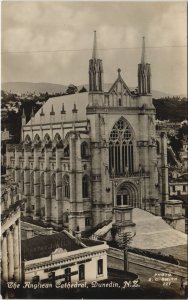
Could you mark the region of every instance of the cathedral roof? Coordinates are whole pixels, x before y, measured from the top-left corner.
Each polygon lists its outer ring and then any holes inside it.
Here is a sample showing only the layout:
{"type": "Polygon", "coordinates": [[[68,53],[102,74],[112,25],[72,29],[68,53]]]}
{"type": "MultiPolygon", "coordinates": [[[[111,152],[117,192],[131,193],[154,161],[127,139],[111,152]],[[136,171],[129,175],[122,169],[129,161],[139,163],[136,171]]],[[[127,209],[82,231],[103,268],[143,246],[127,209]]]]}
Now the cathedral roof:
{"type": "MultiPolygon", "coordinates": [[[[73,115],[72,110],[74,106],[75,103],[78,110],[77,115],[77,119],[78,121],[85,120],[87,119],[86,114],[86,107],[88,104],[88,92],[84,92],[86,93],[80,93],[62,96],[58,97],[50,98],[41,108],[35,115],[33,119],[33,124],[40,124],[41,117],[40,115],[42,111],[43,113],[43,119],[42,123],[44,124],[51,123],[51,118],[50,113],[52,109],[52,105],[54,107],[53,108],[55,123],[57,123],[61,122],[61,112],[63,104],[64,104],[64,109],[66,113],[66,121],[73,121],[73,115]]],[[[28,125],[32,124],[30,120],[27,124],[28,125]]]]}

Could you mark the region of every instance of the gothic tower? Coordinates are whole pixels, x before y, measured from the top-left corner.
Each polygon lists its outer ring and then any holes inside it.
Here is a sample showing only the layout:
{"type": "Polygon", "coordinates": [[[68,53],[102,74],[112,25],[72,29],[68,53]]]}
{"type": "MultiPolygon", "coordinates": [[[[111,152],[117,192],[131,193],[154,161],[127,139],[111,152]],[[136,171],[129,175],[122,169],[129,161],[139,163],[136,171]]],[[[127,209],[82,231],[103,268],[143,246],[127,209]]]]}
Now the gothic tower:
{"type": "Polygon", "coordinates": [[[147,95],[151,94],[151,71],[150,64],[146,62],[145,44],[145,37],[143,37],[142,46],[142,51],[141,62],[142,63],[138,64],[138,91],[139,95],[147,95]]]}
{"type": "Polygon", "coordinates": [[[94,35],[93,50],[92,57],[89,61],[89,100],[91,106],[96,106],[101,105],[102,97],[98,97],[98,96],[103,94],[103,68],[102,59],[99,58],[99,56],[97,46],[97,42],[96,31],[94,31],[94,35]]]}

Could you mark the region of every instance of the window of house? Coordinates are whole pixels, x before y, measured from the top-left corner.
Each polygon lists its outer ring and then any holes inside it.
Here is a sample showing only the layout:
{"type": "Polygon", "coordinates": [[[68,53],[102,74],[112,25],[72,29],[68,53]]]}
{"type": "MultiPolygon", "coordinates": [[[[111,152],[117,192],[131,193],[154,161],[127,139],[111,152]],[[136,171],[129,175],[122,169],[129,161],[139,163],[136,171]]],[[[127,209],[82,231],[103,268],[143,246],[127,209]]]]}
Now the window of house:
{"type": "Polygon", "coordinates": [[[123,99],[119,98],[119,106],[122,106],[122,100],[123,99]]]}
{"type": "Polygon", "coordinates": [[[87,217],[85,219],[85,226],[90,226],[90,219],[91,218],[87,217]]]}
{"type": "Polygon", "coordinates": [[[176,187],[174,186],[172,188],[174,193],[176,191],[176,187]]]}
{"type": "Polygon", "coordinates": [[[187,186],[183,185],[183,192],[186,192],[186,187],[187,186]]]}
{"type": "Polygon", "coordinates": [[[97,269],[98,275],[103,274],[103,259],[99,259],[97,263],[97,269]]]}
{"type": "Polygon", "coordinates": [[[65,271],[65,281],[66,283],[71,282],[71,268],[66,268],[65,271]]]}
{"type": "Polygon", "coordinates": [[[84,280],[85,278],[85,265],[83,264],[81,265],[79,265],[79,280],[84,280]]]}
{"type": "Polygon", "coordinates": [[[82,194],[83,198],[87,198],[89,195],[88,191],[89,189],[89,184],[88,177],[86,174],[84,177],[83,175],[82,182],[82,194]]]}

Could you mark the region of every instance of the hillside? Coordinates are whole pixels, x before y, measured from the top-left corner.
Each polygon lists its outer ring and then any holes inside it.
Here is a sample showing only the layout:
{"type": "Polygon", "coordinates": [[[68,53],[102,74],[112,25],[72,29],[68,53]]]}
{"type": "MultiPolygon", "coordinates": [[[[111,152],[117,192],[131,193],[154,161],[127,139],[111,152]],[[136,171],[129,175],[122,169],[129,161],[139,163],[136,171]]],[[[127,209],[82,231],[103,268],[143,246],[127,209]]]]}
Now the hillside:
{"type": "MultiPolygon", "coordinates": [[[[14,93],[20,93],[18,94],[30,92],[31,93],[36,93],[36,94],[48,92],[49,94],[56,93],[65,92],[67,88],[67,85],[48,83],[44,83],[20,82],[5,82],[7,83],[2,83],[1,88],[4,91],[14,93]]],[[[170,97],[173,95],[159,91],[153,90],[152,95],[153,93],[153,98],[159,98],[166,97],[170,97]]],[[[104,84],[104,91],[108,91],[112,85],[111,83],[108,83],[104,84]]],[[[82,88],[82,86],[85,86],[88,91],[88,84],[82,84],[78,86],[78,89],[82,88]]],[[[134,90],[134,87],[130,87],[131,90],[134,90]]]]}
{"type": "Polygon", "coordinates": [[[1,88],[4,91],[8,92],[21,94],[29,92],[30,93],[36,93],[36,94],[48,92],[49,94],[56,93],[65,92],[67,88],[67,86],[59,84],[45,83],[41,83],[23,82],[9,82],[5,83],[2,83],[1,88]]]}

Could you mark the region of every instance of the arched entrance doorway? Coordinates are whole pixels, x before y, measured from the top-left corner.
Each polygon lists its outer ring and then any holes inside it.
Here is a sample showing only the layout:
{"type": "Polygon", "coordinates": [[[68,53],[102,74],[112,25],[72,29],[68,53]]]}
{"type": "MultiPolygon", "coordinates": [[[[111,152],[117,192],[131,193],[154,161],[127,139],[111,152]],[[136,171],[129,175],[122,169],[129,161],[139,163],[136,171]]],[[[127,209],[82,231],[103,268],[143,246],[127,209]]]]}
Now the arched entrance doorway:
{"type": "Polygon", "coordinates": [[[124,181],[126,182],[122,182],[116,189],[116,197],[115,206],[128,205],[129,205],[135,208],[136,207],[141,207],[140,200],[140,196],[138,188],[135,184],[135,183],[128,181],[124,181]]]}

